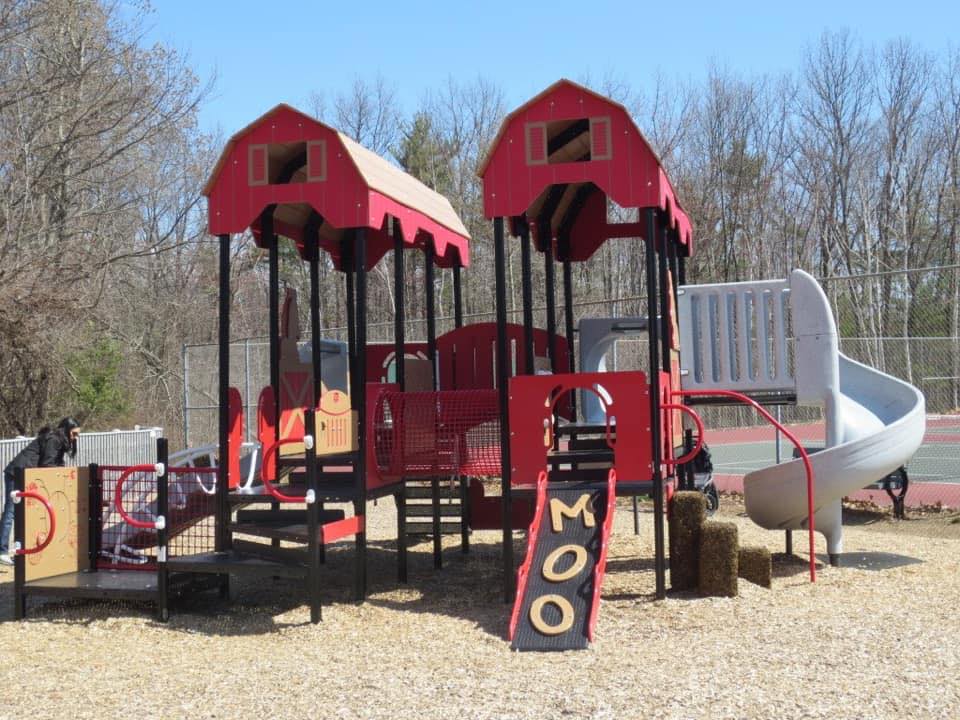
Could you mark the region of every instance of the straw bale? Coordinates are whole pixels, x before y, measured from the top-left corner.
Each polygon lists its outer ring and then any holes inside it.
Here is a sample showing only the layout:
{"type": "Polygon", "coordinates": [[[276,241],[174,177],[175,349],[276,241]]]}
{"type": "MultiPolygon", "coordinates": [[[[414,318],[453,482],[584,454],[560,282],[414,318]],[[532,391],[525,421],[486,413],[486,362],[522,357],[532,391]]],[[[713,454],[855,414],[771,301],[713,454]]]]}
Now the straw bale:
{"type": "Polygon", "coordinates": [[[693,491],[685,491],[676,493],[672,500],[669,527],[670,567],[671,588],[680,591],[696,590],[698,584],[700,531],[706,517],[706,502],[702,493],[693,491]]]}
{"type": "Polygon", "coordinates": [[[701,526],[699,561],[699,593],[704,596],[736,597],[738,589],[737,579],[738,567],[738,530],[736,524],[729,522],[709,520],[701,526]]]}
{"type": "Polygon", "coordinates": [[[740,548],[738,556],[738,576],[761,587],[770,588],[772,575],[772,563],[770,549],[760,546],[748,546],[740,548]]]}

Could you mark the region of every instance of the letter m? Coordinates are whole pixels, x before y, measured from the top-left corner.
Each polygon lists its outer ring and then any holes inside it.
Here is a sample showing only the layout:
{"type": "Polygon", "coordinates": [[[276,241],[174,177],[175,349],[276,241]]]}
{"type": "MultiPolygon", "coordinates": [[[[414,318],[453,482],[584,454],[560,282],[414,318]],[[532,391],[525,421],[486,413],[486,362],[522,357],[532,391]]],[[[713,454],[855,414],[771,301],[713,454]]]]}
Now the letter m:
{"type": "Polygon", "coordinates": [[[595,527],[595,518],[591,508],[588,504],[591,496],[590,493],[584,493],[578,499],[575,504],[571,507],[558,498],[551,498],[550,505],[551,526],[553,531],[557,533],[562,532],[564,517],[572,519],[582,514],[585,528],[591,528],[595,527]]]}

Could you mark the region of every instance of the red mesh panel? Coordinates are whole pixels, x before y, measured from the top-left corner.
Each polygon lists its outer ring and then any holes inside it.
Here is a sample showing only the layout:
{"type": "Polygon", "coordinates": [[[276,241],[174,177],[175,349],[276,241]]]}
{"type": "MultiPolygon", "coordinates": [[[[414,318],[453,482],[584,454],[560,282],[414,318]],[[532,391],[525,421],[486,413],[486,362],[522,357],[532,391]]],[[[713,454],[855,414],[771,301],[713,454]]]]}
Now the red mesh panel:
{"type": "MultiPolygon", "coordinates": [[[[168,557],[206,552],[214,549],[214,521],[217,468],[168,468],[168,557]]],[[[100,552],[98,567],[105,569],[155,570],[157,531],[134,528],[122,519],[114,504],[116,482],[126,468],[118,466],[99,466],[102,518],[100,552]]],[[[151,472],[130,474],[123,484],[122,501],[125,512],[136,520],[151,521],[156,520],[157,502],[157,483],[155,474],[151,472]]]]}
{"type": "Polygon", "coordinates": [[[449,476],[453,475],[484,476],[499,476],[501,468],[499,404],[497,390],[454,390],[448,391],[407,393],[389,391],[381,394],[374,411],[375,454],[379,471],[385,478],[449,476]]]}

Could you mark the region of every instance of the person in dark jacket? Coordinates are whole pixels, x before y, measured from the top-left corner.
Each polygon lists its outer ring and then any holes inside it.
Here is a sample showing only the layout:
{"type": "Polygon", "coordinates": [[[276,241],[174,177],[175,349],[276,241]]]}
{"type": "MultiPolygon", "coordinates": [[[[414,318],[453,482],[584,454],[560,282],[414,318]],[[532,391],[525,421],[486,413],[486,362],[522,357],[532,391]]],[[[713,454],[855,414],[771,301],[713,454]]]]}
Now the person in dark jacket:
{"type": "Polygon", "coordinates": [[[66,455],[73,459],[76,455],[80,425],[72,418],[68,417],[61,420],[56,428],[42,427],[36,437],[4,468],[4,503],[2,515],[0,519],[0,564],[12,565],[13,561],[9,554],[9,540],[14,518],[14,504],[9,497],[15,488],[15,469],[20,468],[53,467],[64,466],[66,455]]]}

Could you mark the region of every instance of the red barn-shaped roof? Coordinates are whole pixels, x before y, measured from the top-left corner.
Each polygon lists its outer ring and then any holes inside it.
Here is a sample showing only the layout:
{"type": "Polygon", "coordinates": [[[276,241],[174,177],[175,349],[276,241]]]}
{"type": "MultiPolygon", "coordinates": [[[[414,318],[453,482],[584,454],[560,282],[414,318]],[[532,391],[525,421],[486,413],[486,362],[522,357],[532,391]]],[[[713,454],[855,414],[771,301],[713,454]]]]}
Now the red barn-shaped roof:
{"type": "Polygon", "coordinates": [[[342,231],[351,228],[369,228],[367,249],[368,265],[371,269],[394,244],[389,232],[388,216],[395,218],[406,244],[420,246],[432,242],[439,266],[468,265],[469,233],[447,199],[345,135],[287,105],[282,103],[233,136],[225,147],[202,193],[208,197],[208,225],[210,234],[240,233],[250,227],[259,243],[259,218],[264,209],[274,204],[274,231],[295,241],[303,254],[316,229],[320,246],[329,252],[339,268],[342,231]]]}
{"type": "Polygon", "coordinates": [[[508,115],[480,169],[484,196],[484,212],[487,218],[524,216],[535,222],[550,222],[552,237],[569,238],[569,260],[586,260],[607,238],[644,235],[639,223],[607,224],[607,198],[624,208],[659,208],[665,212],[669,224],[688,253],[692,251],[691,223],[677,200],[675,192],[659,160],[623,106],[567,79],[562,79],[508,115]]]}

